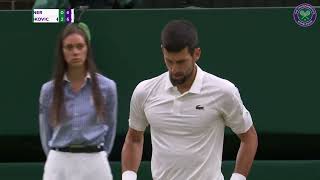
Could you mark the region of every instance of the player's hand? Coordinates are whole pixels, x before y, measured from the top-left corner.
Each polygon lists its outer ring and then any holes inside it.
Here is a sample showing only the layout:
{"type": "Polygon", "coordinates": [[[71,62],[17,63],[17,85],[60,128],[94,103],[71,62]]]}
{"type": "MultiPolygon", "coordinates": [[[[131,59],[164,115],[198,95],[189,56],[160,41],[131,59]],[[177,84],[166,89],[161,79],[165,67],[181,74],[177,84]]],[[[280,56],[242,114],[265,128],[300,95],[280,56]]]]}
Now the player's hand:
{"type": "Polygon", "coordinates": [[[122,173],[122,180],[137,180],[137,174],[133,171],[128,170],[122,173]]]}
{"type": "Polygon", "coordinates": [[[233,173],[230,179],[231,180],[246,180],[246,177],[241,174],[237,173],[233,173]]]}

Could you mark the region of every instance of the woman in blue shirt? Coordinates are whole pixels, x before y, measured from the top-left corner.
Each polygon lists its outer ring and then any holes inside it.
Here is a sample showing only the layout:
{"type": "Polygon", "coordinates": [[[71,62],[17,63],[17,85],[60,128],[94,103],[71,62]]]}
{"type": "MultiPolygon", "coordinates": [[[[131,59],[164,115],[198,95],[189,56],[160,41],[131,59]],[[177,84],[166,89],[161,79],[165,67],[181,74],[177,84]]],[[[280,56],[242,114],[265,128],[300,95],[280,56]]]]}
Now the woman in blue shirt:
{"type": "Polygon", "coordinates": [[[43,180],[112,180],[112,176],[108,160],[108,154],[110,154],[114,141],[116,129],[117,103],[117,94],[116,85],[114,81],[100,74],[98,74],[93,60],[90,43],[90,34],[86,24],[68,24],[63,30],[59,38],[57,50],[56,65],[53,76],[53,80],[46,83],[42,86],[40,96],[40,111],[39,115],[40,133],[42,146],[47,158],[44,170],[43,180]]]}

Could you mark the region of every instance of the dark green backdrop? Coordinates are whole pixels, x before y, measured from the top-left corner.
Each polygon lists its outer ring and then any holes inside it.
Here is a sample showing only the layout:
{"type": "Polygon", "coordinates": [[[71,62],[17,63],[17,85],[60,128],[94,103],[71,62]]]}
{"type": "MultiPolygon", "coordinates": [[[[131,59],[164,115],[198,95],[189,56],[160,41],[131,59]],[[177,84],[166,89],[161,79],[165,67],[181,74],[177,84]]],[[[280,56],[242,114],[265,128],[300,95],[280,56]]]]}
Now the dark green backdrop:
{"type": "MultiPolygon", "coordinates": [[[[217,9],[153,10],[99,10],[86,12],[82,19],[91,27],[92,41],[96,61],[101,72],[116,81],[118,87],[119,103],[117,134],[115,145],[110,157],[115,178],[120,179],[120,154],[126,130],[130,98],[133,90],[140,81],[153,77],[165,71],[160,48],[160,31],[169,20],[185,18],[191,20],[198,28],[202,53],[199,65],[206,71],[232,81],[239,89],[246,107],[250,110],[258,132],[260,144],[250,179],[299,179],[303,178],[319,180],[320,146],[318,142],[320,135],[320,119],[317,113],[320,99],[319,68],[319,32],[320,26],[319,19],[312,27],[306,28],[299,27],[292,19],[293,8],[259,8],[255,9],[217,9]],[[289,161],[304,159],[308,161],[289,161]],[[289,160],[287,161],[271,161],[273,160],[289,160]]],[[[1,117],[0,136],[1,147],[0,152],[0,175],[3,179],[40,178],[42,173],[42,164],[45,158],[42,152],[38,135],[38,99],[41,85],[50,78],[57,35],[63,26],[62,24],[33,24],[31,11],[0,11],[1,24],[0,29],[1,50],[0,71],[0,113],[1,117]]],[[[238,140],[228,132],[226,137],[223,160],[235,160],[238,140]]],[[[143,159],[148,161],[143,163],[140,173],[142,180],[150,178],[150,167],[149,163],[151,152],[150,138],[147,134],[143,159]]],[[[223,163],[223,171],[228,178],[234,166],[234,161],[223,163]]]]}
{"type": "MultiPolygon", "coordinates": [[[[119,104],[118,134],[126,133],[130,97],[133,90],[139,81],[158,75],[165,71],[160,49],[160,33],[162,28],[169,20],[185,18],[191,20],[198,28],[202,50],[202,56],[198,64],[206,71],[227,79],[236,84],[248,109],[250,110],[257,128],[258,132],[320,134],[319,126],[318,103],[320,99],[319,70],[319,44],[320,40],[319,31],[320,26],[319,19],[312,27],[306,28],[299,27],[292,19],[293,8],[274,9],[226,9],[182,10],[149,10],[91,11],[85,13],[83,19],[91,28],[96,61],[101,72],[118,82],[119,104]]],[[[1,19],[0,40],[1,57],[0,66],[1,98],[0,111],[2,122],[0,129],[0,135],[36,135],[38,131],[38,98],[41,84],[48,80],[51,74],[54,49],[57,35],[63,25],[59,24],[32,24],[31,19],[31,11],[1,11],[0,15],[1,19]]]]}
{"type": "MultiPolygon", "coordinates": [[[[320,175],[319,171],[320,161],[256,161],[252,169],[252,173],[249,175],[248,180],[310,180],[320,180],[320,175]]],[[[37,180],[41,179],[43,171],[43,163],[14,163],[8,164],[0,163],[0,178],[4,180],[19,180],[23,179],[32,180],[37,180]]],[[[141,163],[138,175],[138,180],[151,180],[150,163],[145,161],[141,163]]],[[[229,180],[230,177],[233,171],[234,163],[233,161],[226,161],[222,163],[222,170],[224,174],[225,180],[229,180]]],[[[111,166],[113,175],[115,180],[121,180],[121,166],[119,162],[110,162],[111,166]]]]}

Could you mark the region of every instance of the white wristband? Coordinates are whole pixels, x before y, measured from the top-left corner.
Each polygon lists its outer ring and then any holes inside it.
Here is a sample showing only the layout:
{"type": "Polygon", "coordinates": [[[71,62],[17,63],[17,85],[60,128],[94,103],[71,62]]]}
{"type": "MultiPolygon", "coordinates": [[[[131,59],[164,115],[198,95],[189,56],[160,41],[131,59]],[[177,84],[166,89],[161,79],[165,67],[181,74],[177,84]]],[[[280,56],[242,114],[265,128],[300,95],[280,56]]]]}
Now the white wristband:
{"type": "Polygon", "coordinates": [[[237,173],[233,173],[230,179],[231,180],[246,180],[246,177],[241,174],[237,173]]]}
{"type": "Polygon", "coordinates": [[[137,178],[137,174],[133,171],[128,170],[128,171],[123,172],[122,175],[122,180],[136,180],[137,178]]]}

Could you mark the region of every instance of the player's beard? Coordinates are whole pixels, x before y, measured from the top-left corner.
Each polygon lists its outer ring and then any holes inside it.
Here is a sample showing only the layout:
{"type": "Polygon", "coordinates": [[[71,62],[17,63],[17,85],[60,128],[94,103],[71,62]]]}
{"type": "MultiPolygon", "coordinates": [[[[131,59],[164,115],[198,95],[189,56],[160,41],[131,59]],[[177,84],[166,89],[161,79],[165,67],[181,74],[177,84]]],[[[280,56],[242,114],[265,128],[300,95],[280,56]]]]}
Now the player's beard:
{"type": "Polygon", "coordinates": [[[191,78],[192,75],[194,70],[194,64],[191,71],[191,72],[183,76],[182,78],[178,79],[174,79],[172,74],[170,73],[169,72],[170,80],[173,86],[175,86],[183,84],[190,78],[191,78]]]}

